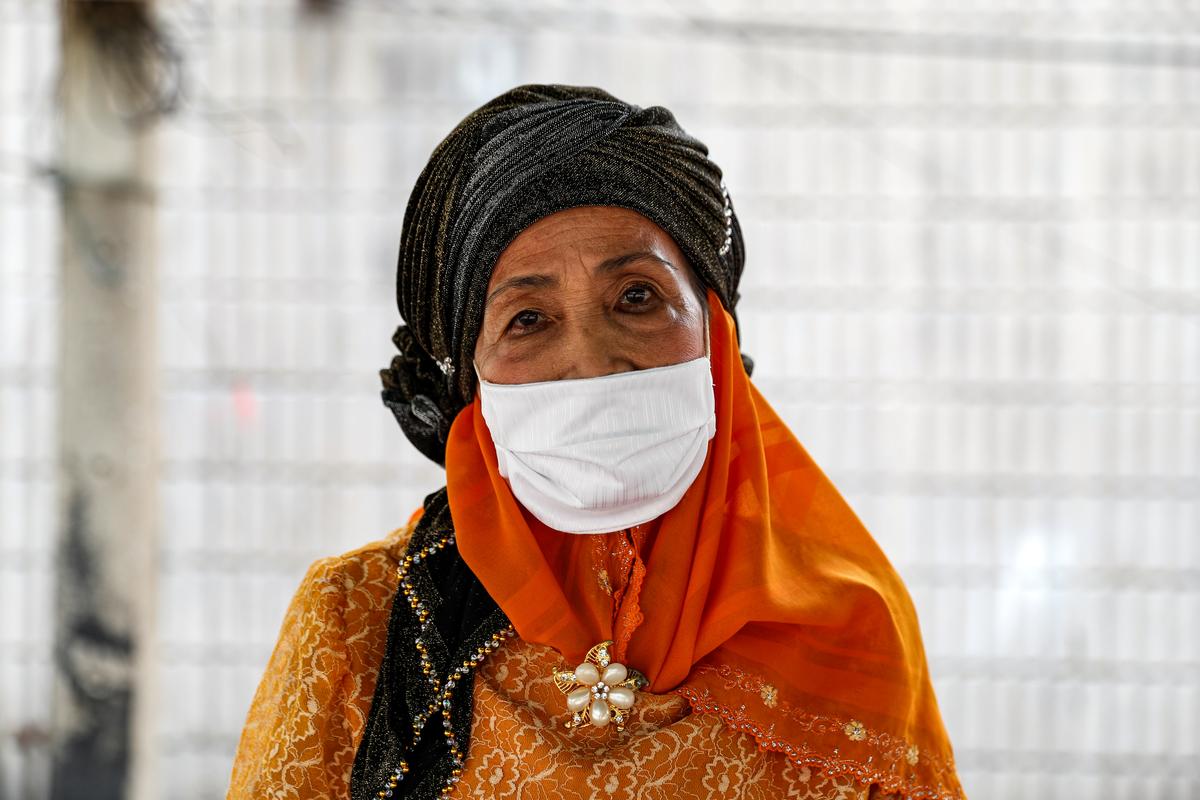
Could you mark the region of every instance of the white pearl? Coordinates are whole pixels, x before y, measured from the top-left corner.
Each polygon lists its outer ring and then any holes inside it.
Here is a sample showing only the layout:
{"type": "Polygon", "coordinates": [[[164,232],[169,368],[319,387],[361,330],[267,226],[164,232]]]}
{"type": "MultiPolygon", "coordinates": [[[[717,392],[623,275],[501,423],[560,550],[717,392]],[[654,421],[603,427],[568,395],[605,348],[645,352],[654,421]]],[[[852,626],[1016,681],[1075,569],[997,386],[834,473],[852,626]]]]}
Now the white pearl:
{"type": "Polygon", "coordinates": [[[609,686],[614,686],[625,680],[628,674],[625,666],[619,663],[613,662],[608,665],[604,670],[602,677],[602,681],[609,686]]]}
{"type": "Polygon", "coordinates": [[[611,713],[608,705],[605,701],[597,699],[592,702],[590,710],[590,715],[591,723],[598,727],[603,727],[608,725],[610,721],[611,713]]]}
{"type": "Polygon", "coordinates": [[[568,694],[567,699],[567,706],[570,711],[574,712],[583,711],[588,705],[591,699],[591,693],[587,686],[577,688],[568,694]]]}
{"type": "Polygon", "coordinates": [[[577,667],[574,673],[575,679],[580,683],[590,686],[596,683],[600,677],[599,671],[596,666],[588,662],[585,662],[577,667]]]}
{"type": "Polygon", "coordinates": [[[633,690],[627,687],[614,687],[609,690],[607,698],[608,702],[620,709],[628,709],[632,707],[634,703],[634,695],[633,690]]]}

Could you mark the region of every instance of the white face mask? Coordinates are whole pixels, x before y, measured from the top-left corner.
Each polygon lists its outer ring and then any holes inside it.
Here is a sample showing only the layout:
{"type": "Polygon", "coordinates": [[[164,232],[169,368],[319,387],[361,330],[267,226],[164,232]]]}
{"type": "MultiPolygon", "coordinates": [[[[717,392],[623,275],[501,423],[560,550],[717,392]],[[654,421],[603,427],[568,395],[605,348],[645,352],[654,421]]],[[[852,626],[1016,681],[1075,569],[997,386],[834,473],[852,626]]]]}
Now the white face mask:
{"type": "Polygon", "coordinates": [[[619,530],[650,521],[676,505],[699,474],[716,427],[714,389],[708,355],[679,364],[594,377],[521,384],[495,384],[479,379],[482,413],[495,444],[500,474],[506,478],[515,497],[539,520],[554,530],[573,533],[599,533],[619,530]]]}

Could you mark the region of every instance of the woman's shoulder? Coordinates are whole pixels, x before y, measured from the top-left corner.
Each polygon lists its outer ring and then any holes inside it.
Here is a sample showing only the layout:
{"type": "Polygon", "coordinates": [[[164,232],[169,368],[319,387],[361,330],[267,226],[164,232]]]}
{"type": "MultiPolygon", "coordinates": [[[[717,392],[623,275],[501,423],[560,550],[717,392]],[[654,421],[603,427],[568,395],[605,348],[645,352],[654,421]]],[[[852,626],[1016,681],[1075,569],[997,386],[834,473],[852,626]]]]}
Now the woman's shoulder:
{"type": "Polygon", "coordinates": [[[352,674],[373,678],[386,642],[387,622],[397,587],[396,570],[415,526],[415,520],[393,530],[383,537],[337,555],[322,557],[311,563],[295,592],[285,615],[276,649],[276,657],[301,644],[317,663],[308,666],[327,667],[335,661],[352,674]]]}
{"type": "Polygon", "coordinates": [[[387,621],[396,588],[395,571],[415,525],[412,521],[383,537],[339,555],[317,559],[308,569],[285,614],[278,640],[251,704],[235,758],[228,798],[346,796],[355,749],[364,729],[374,691],[378,667],[386,645],[387,621]],[[325,754],[313,759],[312,752],[325,754]]]}
{"type": "Polygon", "coordinates": [[[390,602],[396,588],[395,573],[415,526],[415,520],[393,530],[385,536],[339,554],[319,558],[310,565],[301,584],[298,594],[328,601],[340,600],[339,605],[373,607],[390,602]]]}

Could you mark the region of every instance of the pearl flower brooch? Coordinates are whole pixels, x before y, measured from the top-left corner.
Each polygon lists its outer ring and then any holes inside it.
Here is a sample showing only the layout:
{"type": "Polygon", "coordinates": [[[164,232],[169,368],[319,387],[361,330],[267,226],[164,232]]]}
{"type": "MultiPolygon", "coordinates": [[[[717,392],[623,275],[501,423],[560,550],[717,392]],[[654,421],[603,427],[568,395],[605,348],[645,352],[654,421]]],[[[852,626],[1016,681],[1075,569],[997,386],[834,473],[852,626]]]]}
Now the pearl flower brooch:
{"type": "Polygon", "coordinates": [[[635,692],[648,684],[646,678],[638,672],[610,659],[612,640],[600,643],[589,650],[583,663],[572,670],[561,670],[554,673],[555,684],[566,696],[568,709],[573,715],[565,724],[569,729],[589,724],[602,728],[614,723],[618,731],[623,731],[629,712],[635,701],[635,692]]]}

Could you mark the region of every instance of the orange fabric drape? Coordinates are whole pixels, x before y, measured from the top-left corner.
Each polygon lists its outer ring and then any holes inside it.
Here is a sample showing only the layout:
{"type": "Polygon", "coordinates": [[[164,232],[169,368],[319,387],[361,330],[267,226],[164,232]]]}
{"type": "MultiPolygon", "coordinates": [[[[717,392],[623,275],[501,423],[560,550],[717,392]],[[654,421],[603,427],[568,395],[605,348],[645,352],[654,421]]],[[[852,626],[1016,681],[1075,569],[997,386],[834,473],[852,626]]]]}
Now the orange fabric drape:
{"type": "Polygon", "coordinates": [[[853,774],[911,798],[962,798],[951,748],[931,685],[916,614],[905,586],[878,545],[822,471],[749,380],[741,362],[734,321],[709,290],[711,353],[718,424],[703,470],[677,506],[639,531],[645,539],[645,572],[638,592],[627,593],[623,601],[638,604],[640,613],[625,614],[593,576],[592,537],[551,531],[522,509],[497,471],[495,451],[477,400],[456,417],[447,446],[447,486],[460,554],[525,639],[554,647],[572,667],[594,643],[607,639],[626,639],[624,662],[646,674],[653,692],[675,691],[690,699],[694,711],[719,714],[731,725],[756,736],[761,747],[786,753],[797,764],[818,766],[834,774],[853,774]],[[616,630],[623,618],[637,621],[636,630],[616,630]]]}

